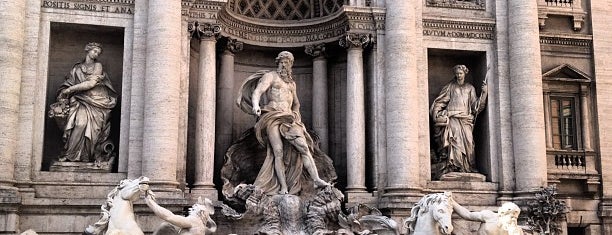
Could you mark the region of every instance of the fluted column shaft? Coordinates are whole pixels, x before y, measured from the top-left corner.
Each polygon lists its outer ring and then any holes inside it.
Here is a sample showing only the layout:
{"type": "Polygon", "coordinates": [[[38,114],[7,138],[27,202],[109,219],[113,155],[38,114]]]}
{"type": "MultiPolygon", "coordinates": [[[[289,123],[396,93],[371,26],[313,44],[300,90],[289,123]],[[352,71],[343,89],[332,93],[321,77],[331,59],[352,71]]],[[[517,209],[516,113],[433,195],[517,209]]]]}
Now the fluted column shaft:
{"type": "Polygon", "coordinates": [[[143,133],[142,174],[150,178],[154,187],[158,186],[158,190],[165,190],[169,191],[175,189],[178,184],[176,174],[178,153],[179,121],[179,114],[177,110],[180,104],[180,75],[181,47],[181,1],[150,0],[148,7],[147,47],[146,54],[145,100],[144,105],[145,109],[143,133]]]}
{"type": "Polygon", "coordinates": [[[23,55],[25,36],[25,22],[26,0],[8,1],[3,1],[0,1],[0,9],[5,9],[0,16],[0,46],[0,74],[2,74],[0,81],[0,122],[3,126],[0,132],[0,172],[0,186],[12,186],[14,183],[14,167],[18,136],[19,129],[14,127],[19,126],[19,113],[23,59],[23,55]]]}
{"type": "Polygon", "coordinates": [[[193,36],[200,39],[199,54],[199,66],[197,87],[196,100],[195,141],[195,153],[196,158],[195,167],[195,183],[191,193],[209,197],[216,198],[216,192],[213,181],[214,165],[215,122],[216,104],[216,52],[215,48],[216,44],[216,37],[221,29],[218,25],[204,24],[196,24],[193,32],[193,36]]]}
{"type": "Polygon", "coordinates": [[[348,34],[341,44],[348,49],[347,58],[347,112],[346,116],[347,140],[347,192],[354,192],[365,191],[365,97],[365,87],[363,63],[363,45],[361,40],[365,35],[348,34]]]}
{"type": "Polygon", "coordinates": [[[537,2],[530,0],[514,0],[508,2],[508,19],[509,28],[508,33],[510,50],[509,55],[511,101],[512,119],[513,151],[515,162],[516,191],[529,191],[546,185],[547,180],[545,130],[542,90],[541,57],[540,51],[537,2]]]}
{"type": "Polygon", "coordinates": [[[319,137],[320,143],[320,148],[323,152],[328,153],[328,109],[327,65],[327,60],[324,53],[325,49],[325,45],[318,45],[314,46],[307,46],[305,52],[313,57],[313,67],[312,110],[312,121],[313,128],[319,137]]]}
{"type": "Polygon", "coordinates": [[[417,39],[417,32],[415,23],[417,18],[415,6],[422,3],[416,0],[405,0],[403,1],[387,1],[387,17],[385,27],[386,31],[384,52],[386,81],[385,85],[387,144],[387,181],[385,192],[390,195],[395,191],[404,191],[409,188],[418,187],[420,167],[426,163],[420,163],[418,155],[419,150],[418,123],[421,114],[417,112],[419,106],[418,101],[418,93],[413,90],[418,87],[417,74],[417,56],[421,49],[412,42],[417,39]]]}

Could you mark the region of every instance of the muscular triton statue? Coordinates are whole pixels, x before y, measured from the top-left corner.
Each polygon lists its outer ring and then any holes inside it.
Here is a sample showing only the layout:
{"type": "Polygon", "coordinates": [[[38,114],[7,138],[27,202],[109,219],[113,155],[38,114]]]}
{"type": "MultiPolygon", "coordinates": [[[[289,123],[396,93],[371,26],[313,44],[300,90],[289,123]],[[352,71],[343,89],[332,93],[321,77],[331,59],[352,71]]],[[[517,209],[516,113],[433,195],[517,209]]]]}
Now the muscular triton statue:
{"type": "Polygon", "coordinates": [[[315,187],[323,187],[330,184],[320,178],[312,155],[313,149],[313,141],[301,121],[301,116],[299,111],[300,105],[297,95],[296,88],[291,69],[294,61],[294,56],[290,52],[284,51],[277,56],[276,61],[278,65],[277,71],[261,71],[247,78],[243,84],[238,99],[238,104],[245,112],[258,116],[258,120],[255,126],[255,132],[259,143],[267,147],[267,156],[254,184],[268,194],[296,194],[301,189],[300,180],[303,168],[307,171],[315,187]],[[263,95],[265,102],[260,106],[263,95]]]}

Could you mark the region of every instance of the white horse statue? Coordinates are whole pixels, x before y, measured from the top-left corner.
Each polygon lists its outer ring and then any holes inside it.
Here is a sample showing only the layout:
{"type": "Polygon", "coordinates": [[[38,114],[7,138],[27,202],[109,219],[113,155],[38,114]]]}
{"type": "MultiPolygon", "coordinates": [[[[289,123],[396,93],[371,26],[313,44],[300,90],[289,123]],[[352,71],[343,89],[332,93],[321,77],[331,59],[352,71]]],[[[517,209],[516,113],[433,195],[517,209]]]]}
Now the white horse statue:
{"type": "Polygon", "coordinates": [[[451,222],[451,216],[453,212],[452,201],[452,193],[446,192],[442,193],[429,194],[425,196],[412,208],[410,217],[404,220],[404,227],[408,229],[408,234],[421,235],[438,235],[442,234],[446,235],[450,235],[453,230],[453,226],[451,222]]]}
{"type": "Polygon", "coordinates": [[[142,177],[132,180],[127,179],[123,181],[108,194],[106,202],[102,206],[102,215],[100,220],[93,225],[88,226],[83,234],[104,235],[113,235],[117,234],[126,235],[142,235],[144,234],[136,222],[132,202],[138,199],[141,193],[150,189],[148,185],[149,179],[146,177],[142,177]]]}

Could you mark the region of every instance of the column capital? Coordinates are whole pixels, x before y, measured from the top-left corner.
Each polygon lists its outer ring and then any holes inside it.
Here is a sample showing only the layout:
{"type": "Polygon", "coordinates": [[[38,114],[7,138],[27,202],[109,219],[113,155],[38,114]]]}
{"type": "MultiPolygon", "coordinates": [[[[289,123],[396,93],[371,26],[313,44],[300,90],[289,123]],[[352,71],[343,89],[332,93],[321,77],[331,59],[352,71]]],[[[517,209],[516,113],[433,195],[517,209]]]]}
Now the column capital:
{"type": "Polygon", "coordinates": [[[358,33],[347,33],[346,35],[339,40],[339,45],[344,48],[347,49],[362,48],[362,49],[368,46],[373,43],[373,39],[371,35],[370,34],[358,33]]]}
{"type": "Polygon", "coordinates": [[[219,35],[221,31],[221,25],[219,24],[204,23],[200,23],[197,21],[193,21],[195,22],[190,22],[189,21],[187,30],[189,31],[189,37],[192,38],[196,38],[200,40],[216,40],[219,35]]]}
{"type": "Polygon", "coordinates": [[[315,58],[324,57],[326,56],[325,49],[326,51],[325,44],[321,43],[323,44],[306,45],[305,48],[305,53],[315,58]]]}
{"type": "Polygon", "coordinates": [[[224,51],[228,51],[234,54],[239,52],[243,50],[243,42],[239,41],[240,40],[230,38],[228,37],[223,47],[224,51]]]}

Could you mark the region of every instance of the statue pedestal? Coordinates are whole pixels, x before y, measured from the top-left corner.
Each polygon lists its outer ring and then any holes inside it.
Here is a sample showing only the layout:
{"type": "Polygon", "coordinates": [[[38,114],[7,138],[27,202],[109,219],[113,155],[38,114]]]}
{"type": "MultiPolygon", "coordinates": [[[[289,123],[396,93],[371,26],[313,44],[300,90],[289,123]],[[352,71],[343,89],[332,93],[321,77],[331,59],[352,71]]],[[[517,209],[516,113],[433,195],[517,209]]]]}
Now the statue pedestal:
{"type": "Polygon", "coordinates": [[[486,180],[486,176],[482,174],[478,173],[469,173],[455,172],[451,172],[445,174],[440,177],[440,181],[452,181],[473,182],[485,182],[486,180]]]}
{"type": "Polygon", "coordinates": [[[112,167],[114,163],[114,158],[112,158],[108,161],[97,164],[93,162],[67,162],[53,161],[50,167],[50,171],[55,172],[89,172],[104,173],[108,173],[112,172],[112,167]]]}

